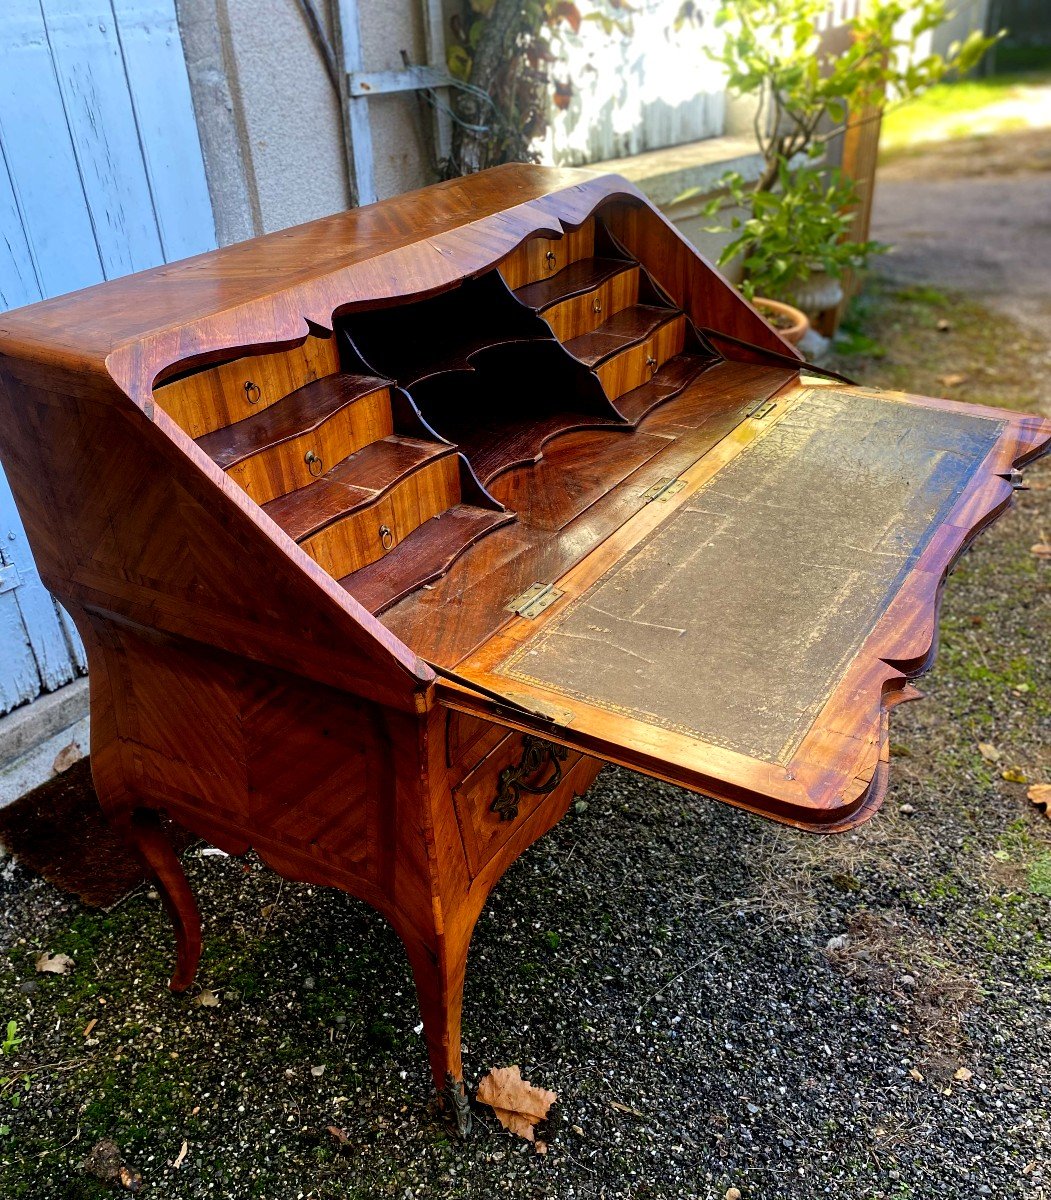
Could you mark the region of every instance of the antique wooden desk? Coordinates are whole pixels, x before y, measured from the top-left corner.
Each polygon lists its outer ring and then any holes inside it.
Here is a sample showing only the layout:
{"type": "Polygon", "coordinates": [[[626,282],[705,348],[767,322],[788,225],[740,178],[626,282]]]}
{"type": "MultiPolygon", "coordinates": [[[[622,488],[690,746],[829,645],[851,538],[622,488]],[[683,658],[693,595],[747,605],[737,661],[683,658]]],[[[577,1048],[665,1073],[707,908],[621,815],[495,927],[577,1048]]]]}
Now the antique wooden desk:
{"type": "Polygon", "coordinates": [[[873,815],[887,787],[887,713],[932,659],[940,586],[968,539],[1010,503],[1014,469],[1048,447],[1051,427],[1039,418],[801,377],[799,358],[629,184],[619,178],[510,165],[0,316],[0,452],[45,581],[70,611],[89,651],[93,774],[102,804],[154,871],[177,930],[176,991],[191,984],[200,952],[200,921],[184,876],[157,819],[160,810],[232,854],[253,848],[282,876],[345,888],[386,915],[404,942],[414,973],[435,1082],[465,1121],[460,1044],[462,986],[470,936],[487,894],[512,861],[557,821],[609,760],[805,829],[842,831],[873,815]]]}

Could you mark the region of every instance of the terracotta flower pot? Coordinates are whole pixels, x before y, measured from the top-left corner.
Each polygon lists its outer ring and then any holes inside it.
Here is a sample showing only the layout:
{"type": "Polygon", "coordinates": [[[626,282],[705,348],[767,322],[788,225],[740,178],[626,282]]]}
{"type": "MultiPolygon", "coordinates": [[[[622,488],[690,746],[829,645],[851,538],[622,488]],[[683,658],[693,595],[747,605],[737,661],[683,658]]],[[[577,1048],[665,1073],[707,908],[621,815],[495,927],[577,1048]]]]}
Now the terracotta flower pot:
{"type": "Polygon", "coordinates": [[[809,320],[801,310],[783,302],[756,296],[753,302],[756,308],[781,337],[793,345],[797,345],[809,329],[809,320]]]}

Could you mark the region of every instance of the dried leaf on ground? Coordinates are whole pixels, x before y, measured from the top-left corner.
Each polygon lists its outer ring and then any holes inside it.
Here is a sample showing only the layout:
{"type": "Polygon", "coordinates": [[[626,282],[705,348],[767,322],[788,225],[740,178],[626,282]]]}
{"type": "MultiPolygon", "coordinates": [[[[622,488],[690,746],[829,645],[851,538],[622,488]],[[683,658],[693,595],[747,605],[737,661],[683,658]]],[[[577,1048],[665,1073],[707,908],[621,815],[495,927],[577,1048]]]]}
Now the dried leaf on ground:
{"type": "Polygon", "coordinates": [[[327,1131],[339,1144],[344,1146],[349,1145],[350,1140],[344,1130],[332,1125],[326,1127],[327,1131]]]}
{"type": "Polygon", "coordinates": [[[194,1003],[203,1007],[216,1007],[220,1005],[220,999],[219,995],[210,989],[205,988],[195,999],[194,1003]]]}
{"type": "Polygon", "coordinates": [[[1051,818],[1051,784],[1046,783],[1042,784],[1035,784],[1030,787],[1027,792],[1027,797],[1034,805],[1043,807],[1045,815],[1051,818]]]}
{"type": "Polygon", "coordinates": [[[973,1072],[965,1067],[960,1067],[955,1071],[953,1078],[958,1081],[969,1081],[973,1076],[973,1072]]]}
{"type": "Polygon", "coordinates": [[[1051,543],[1036,543],[1030,549],[1032,554],[1039,558],[1046,558],[1051,559],[1051,543]]]}
{"type": "Polygon", "coordinates": [[[978,743],[978,750],[984,760],[991,762],[998,762],[1001,757],[1000,751],[992,743],[984,742],[978,743]]]}
{"type": "Polygon", "coordinates": [[[1008,782],[1023,784],[1028,781],[1023,771],[1016,767],[1008,767],[1001,772],[1002,779],[1008,782]]]}
{"type": "Polygon", "coordinates": [[[78,743],[74,741],[62,748],[57,754],[53,762],[52,769],[54,774],[62,774],[84,757],[84,752],[78,743]]]}
{"type": "Polygon", "coordinates": [[[182,1143],[181,1148],[176,1158],[173,1162],[172,1165],[174,1169],[180,1169],[188,1154],[188,1141],[184,1139],[182,1143]]]}
{"type": "Polygon", "coordinates": [[[36,956],[35,967],[37,972],[64,975],[71,972],[75,964],[72,958],[62,953],[52,954],[46,952],[36,956]]]}
{"type": "Polygon", "coordinates": [[[506,1068],[495,1068],[480,1081],[476,1096],[478,1102],[492,1107],[503,1127],[531,1142],[535,1141],[534,1126],[546,1117],[551,1106],[558,1097],[555,1092],[533,1086],[522,1078],[519,1065],[513,1065],[506,1068]]]}
{"type": "Polygon", "coordinates": [[[939,381],[944,387],[949,388],[955,387],[960,385],[967,381],[968,376],[960,371],[939,376],[939,381]]]}
{"type": "Polygon", "coordinates": [[[142,1178],[141,1173],[125,1165],[121,1165],[119,1173],[119,1179],[122,1186],[127,1190],[134,1192],[140,1190],[142,1183],[142,1178]]]}

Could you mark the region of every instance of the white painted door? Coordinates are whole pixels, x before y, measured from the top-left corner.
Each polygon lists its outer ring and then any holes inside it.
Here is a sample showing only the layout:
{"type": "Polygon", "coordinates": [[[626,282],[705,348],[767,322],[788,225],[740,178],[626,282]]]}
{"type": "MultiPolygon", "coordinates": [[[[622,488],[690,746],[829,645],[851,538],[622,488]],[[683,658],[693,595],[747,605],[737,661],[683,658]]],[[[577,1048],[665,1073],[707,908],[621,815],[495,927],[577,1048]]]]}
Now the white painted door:
{"type": "MultiPolygon", "coordinates": [[[[214,225],[173,0],[0,0],[0,311],[215,247],[214,225]]],[[[68,618],[42,586],[8,486],[0,471],[0,714],[66,682],[84,670],[83,650],[68,618]]]]}

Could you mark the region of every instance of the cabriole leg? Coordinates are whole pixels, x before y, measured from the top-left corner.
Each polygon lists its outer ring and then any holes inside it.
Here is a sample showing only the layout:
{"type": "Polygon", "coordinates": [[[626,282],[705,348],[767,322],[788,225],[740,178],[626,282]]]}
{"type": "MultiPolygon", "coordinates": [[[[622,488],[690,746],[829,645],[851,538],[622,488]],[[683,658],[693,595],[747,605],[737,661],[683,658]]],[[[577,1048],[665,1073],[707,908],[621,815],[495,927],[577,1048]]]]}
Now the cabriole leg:
{"type": "Polygon", "coordinates": [[[193,981],[200,958],[202,943],[199,911],[179,859],[155,811],[147,809],[136,809],[124,827],[129,838],[143,860],[155,882],[174,927],[176,942],[176,965],[168,985],[173,992],[184,992],[193,981]]]}
{"type": "Polygon", "coordinates": [[[453,953],[448,945],[440,940],[438,949],[416,938],[403,937],[413,972],[434,1083],[456,1125],[458,1133],[464,1138],[470,1134],[472,1122],[463,1076],[461,1046],[461,1016],[467,949],[465,944],[461,952],[453,953]]]}

